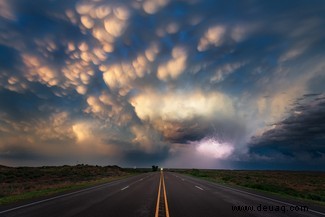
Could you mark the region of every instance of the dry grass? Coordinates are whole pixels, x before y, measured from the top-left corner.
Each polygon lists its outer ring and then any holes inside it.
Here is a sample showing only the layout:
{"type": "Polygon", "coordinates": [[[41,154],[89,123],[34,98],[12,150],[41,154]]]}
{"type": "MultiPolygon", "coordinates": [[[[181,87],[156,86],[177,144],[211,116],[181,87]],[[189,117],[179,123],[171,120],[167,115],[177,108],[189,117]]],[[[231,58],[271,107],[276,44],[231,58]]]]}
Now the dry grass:
{"type": "Polygon", "coordinates": [[[182,170],[181,172],[189,174],[198,177],[204,178],[215,182],[246,187],[279,194],[289,196],[315,201],[325,204],[325,172],[308,172],[286,171],[253,171],[231,170],[201,170],[193,169],[191,170],[182,170]]]}
{"type": "Polygon", "coordinates": [[[32,198],[56,193],[68,190],[73,190],[117,179],[130,175],[130,171],[128,171],[116,166],[108,166],[104,167],[98,166],[81,165],[73,166],[45,167],[6,167],[0,165],[0,204],[4,204],[14,202],[19,200],[32,198]]]}

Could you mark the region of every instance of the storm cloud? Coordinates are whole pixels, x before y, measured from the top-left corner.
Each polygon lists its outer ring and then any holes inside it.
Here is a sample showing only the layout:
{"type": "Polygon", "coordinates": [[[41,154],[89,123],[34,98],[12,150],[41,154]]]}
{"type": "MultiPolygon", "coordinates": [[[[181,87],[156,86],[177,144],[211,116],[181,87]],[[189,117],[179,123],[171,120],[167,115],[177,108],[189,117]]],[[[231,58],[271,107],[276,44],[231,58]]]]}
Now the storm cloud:
{"type": "Polygon", "coordinates": [[[268,161],[280,161],[284,164],[288,162],[296,161],[301,163],[301,161],[305,164],[304,167],[324,164],[325,160],[325,133],[324,129],[325,111],[325,99],[324,94],[307,94],[295,102],[293,109],[292,108],[288,117],[281,121],[272,125],[271,129],[258,136],[252,138],[250,145],[250,153],[256,157],[264,158],[268,161]]]}
{"type": "Polygon", "coordinates": [[[196,0],[187,1],[179,0],[123,0],[119,1],[101,0],[46,1],[42,0],[2,0],[0,4],[0,164],[18,165],[23,164],[41,165],[49,163],[58,164],[81,162],[87,163],[118,164],[125,166],[161,164],[180,167],[195,166],[194,159],[205,159],[197,163],[198,167],[219,168],[240,167],[241,163],[249,165],[279,162],[279,169],[289,158],[292,169],[314,158],[317,165],[324,165],[324,82],[325,19],[324,2],[320,0],[311,2],[306,0],[273,2],[196,0]]]}

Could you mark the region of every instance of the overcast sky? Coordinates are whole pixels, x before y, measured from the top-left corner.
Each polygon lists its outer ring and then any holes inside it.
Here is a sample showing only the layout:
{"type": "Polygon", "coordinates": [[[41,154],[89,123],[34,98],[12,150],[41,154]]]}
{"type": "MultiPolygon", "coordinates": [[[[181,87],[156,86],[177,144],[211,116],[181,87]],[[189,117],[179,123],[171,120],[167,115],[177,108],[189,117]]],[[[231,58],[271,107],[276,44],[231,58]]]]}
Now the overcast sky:
{"type": "Polygon", "coordinates": [[[0,0],[0,164],[16,166],[21,165],[55,165],[83,163],[104,165],[115,164],[122,166],[150,166],[154,164],[165,167],[254,169],[272,169],[325,170],[325,0],[240,1],[214,0],[0,0]]]}

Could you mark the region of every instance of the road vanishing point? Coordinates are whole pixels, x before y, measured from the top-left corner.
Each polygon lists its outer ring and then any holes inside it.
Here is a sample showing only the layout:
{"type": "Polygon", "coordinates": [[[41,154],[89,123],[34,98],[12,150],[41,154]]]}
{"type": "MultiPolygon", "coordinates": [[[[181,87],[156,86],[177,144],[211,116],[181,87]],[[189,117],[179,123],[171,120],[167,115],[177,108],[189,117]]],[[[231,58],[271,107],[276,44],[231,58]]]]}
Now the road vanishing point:
{"type": "Polygon", "coordinates": [[[301,202],[280,198],[271,194],[257,193],[256,191],[237,188],[229,187],[181,174],[171,172],[162,171],[143,174],[104,184],[73,192],[17,205],[0,206],[0,216],[9,217],[17,216],[22,217],[115,217],[226,217],[230,216],[251,217],[282,217],[287,216],[298,217],[325,216],[325,211],[323,206],[311,205],[307,206],[301,202]]]}

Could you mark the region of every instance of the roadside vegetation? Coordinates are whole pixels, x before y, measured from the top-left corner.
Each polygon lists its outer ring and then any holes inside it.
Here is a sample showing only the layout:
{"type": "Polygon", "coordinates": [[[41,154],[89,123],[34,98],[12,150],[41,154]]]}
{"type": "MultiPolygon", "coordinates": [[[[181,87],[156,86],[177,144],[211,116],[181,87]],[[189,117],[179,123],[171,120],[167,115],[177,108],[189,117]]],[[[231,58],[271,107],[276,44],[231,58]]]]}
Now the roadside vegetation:
{"type": "Polygon", "coordinates": [[[54,166],[32,167],[12,167],[0,166],[0,204],[6,204],[23,200],[44,196],[56,194],[62,192],[75,190],[123,178],[131,175],[135,173],[145,172],[144,170],[124,169],[117,166],[93,166],[81,164],[74,166],[54,166]]]}
{"type": "Polygon", "coordinates": [[[233,170],[204,170],[192,169],[190,170],[175,170],[175,172],[180,172],[211,181],[228,185],[235,185],[259,190],[302,199],[314,201],[324,205],[325,203],[325,172],[314,172],[284,171],[255,171],[233,170]]]}

